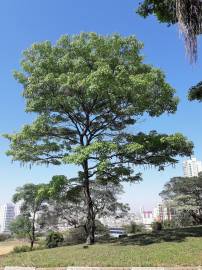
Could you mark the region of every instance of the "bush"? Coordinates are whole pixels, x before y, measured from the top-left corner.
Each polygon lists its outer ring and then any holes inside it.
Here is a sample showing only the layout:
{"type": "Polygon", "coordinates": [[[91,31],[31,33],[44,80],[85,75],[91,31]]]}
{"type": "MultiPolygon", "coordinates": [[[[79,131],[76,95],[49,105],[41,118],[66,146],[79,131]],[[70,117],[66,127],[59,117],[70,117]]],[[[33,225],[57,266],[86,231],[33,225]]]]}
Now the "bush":
{"type": "Polygon", "coordinates": [[[23,246],[18,246],[14,247],[13,252],[16,253],[27,252],[31,251],[30,247],[25,245],[23,246]]]}
{"type": "Polygon", "coordinates": [[[0,242],[8,240],[8,239],[12,237],[8,234],[0,234],[0,242]]]}
{"type": "Polygon", "coordinates": [[[95,220],[95,234],[99,236],[105,235],[109,234],[109,229],[103,224],[98,220],[95,220]]]}
{"type": "Polygon", "coordinates": [[[47,235],[46,240],[46,247],[49,248],[54,248],[59,246],[63,243],[64,239],[63,235],[61,233],[57,232],[51,232],[47,235]]]}
{"type": "Polygon", "coordinates": [[[82,225],[81,227],[70,229],[65,239],[65,243],[68,244],[79,244],[84,243],[86,242],[86,238],[87,238],[85,230],[83,226],[82,225]]]}
{"type": "Polygon", "coordinates": [[[162,223],[163,229],[168,229],[177,228],[178,227],[175,221],[176,220],[172,220],[168,221],[170,220],[166,220],[162,223]]]}
{"type": "Polygon", "coordinates": [[[152,231],[157,232],[157,231],[161,231],[162,229],[162,223],[160,222],[153,222],[152,225],[152,231]]]}
{"type": "Polygon", "coordinates": [[[143,224],[136,224],[135,222],[131,222],[130,224],[125,226],[126,232],[129,234],[133,234],[140,233],[145,231],[145,228],[143,224]]]}

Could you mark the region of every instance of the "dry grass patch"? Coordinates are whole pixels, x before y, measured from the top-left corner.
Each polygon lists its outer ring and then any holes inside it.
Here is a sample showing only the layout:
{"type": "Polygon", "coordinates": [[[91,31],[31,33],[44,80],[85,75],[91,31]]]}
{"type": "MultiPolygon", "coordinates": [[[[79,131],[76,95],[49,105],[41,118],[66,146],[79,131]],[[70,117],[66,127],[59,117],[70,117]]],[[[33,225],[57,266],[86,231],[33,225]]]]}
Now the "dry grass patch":
{"type": "Polygon", "coordinates": [[[17,240],[8,240],[10,241],[6,241],[0,242],[0,256],[7,254],[11,252],[15,246],[19,246],[24,244],[24,242],[17,240]]]}

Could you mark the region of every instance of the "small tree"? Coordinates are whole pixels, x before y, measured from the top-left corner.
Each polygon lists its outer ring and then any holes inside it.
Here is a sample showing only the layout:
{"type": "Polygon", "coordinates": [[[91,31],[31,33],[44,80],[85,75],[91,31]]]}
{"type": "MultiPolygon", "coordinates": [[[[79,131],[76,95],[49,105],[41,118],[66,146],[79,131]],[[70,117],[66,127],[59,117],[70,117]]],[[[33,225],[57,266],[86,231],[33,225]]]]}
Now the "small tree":
{"type": "Polygon", "coordinates": [[[31,251],[33,248],[35,240],[35,236],[37,217],[37,213],[38,213],[43,210],[46,206],[43,204],[47,197],[45,193],[45,189],[46,185],[41,184],[37,185],[31,184],[25,184],[25,185],[16,189],[16,193],[13,196],[13,201],[14,203],[21,202],[21,212],[22,216],[16,221],[18,223],[14,223],[14,227],[18,228],[20,233],[24,231],[26,235],[28,233],[31,244],[31,251]]]}
{"type": "Polygon", "coordinates": [[[12,234],[19,238],[28,238],[31,244],[31,249],[33,248],[33,244],[35,239],[33,237],[32,229],[32,225],[30,220],[28,216],[19,215],[16,219],[11,222],[10,226],[10,230],[12,234]]]}
{"type": "MultiPolygon", "coordinates": [[[[185,213],[186,213],[191,217],[192,217],[196,225],[197,224],[202,224],[202,199],[201,201],[202,195],[202,175],[198,176],[200,177],[176,177],[172,178],[169,182],[165,184],[164,189],[160,194],[164,200],[168,200],[172,202],[173,206],[175,207],[179,214],[180,211],[181,213],[181,218],[186,217],[185,213]]],[[[190,219],[187,220],[190,222],[190,219]]]]}
{"type": "Polygon", "coordinates": [[[15,72],[15,77],[23,86],[24,90],[23,95],[26,100],[26,111],[36,113],[37,117],[33,123],[24,127],[19,133],[5,136],[10,140],[10,150],[6,153],[22,163],[53,165],[70,164],[77,165],[79,175],[75,178],[78,188],[82,187],[84,202],[86,211],[85,226],[88,233],[87,244],[94,244],[95,222],[95,209],[92,198],[91,182],[96,179],[102,182],[116,183],[141,181],[141,173],[133,171],[136,165],[154,166],[160,169],[169,164],[175,164],[177,155],[191,155],[193,145],[180,134],[169,135],[152,132],[148,134],[128,132],[128,127],[136,124],[141,117],[147,114],[151,117],[157,117],[164,113],[174,113],[177,108],[178,99],[174,95],[175,91],[165,80],[164,74],[159,70],[143,63],[140,53],[142,46],[134,37],[122,37],[118,35],[106,36],[101,36],[94,33],[83,33],[75,36],[63,36],[54,46],[49,42],[35,44],[24,53],[24,58],[22,62],[23,72],[15,72]]]}

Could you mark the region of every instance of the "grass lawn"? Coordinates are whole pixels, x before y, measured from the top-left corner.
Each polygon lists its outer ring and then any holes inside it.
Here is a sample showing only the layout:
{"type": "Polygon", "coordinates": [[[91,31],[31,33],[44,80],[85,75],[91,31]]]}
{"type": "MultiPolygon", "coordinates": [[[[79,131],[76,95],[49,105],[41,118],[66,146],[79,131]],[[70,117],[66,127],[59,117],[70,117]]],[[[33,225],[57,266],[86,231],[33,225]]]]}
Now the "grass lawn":
{"type": "Polygon", "coordinates": [[[47,267],[83,266],[197,266],[202,265],[202,227],[198,227],[194,228],[190,228],[177,230],[167,230],[157,234],[152,233],[148,234],[143,234],[134,236],[119,240],[114,240],[109,243],[99,243],[86,249],[83,248],[83,245],[78,245],[63,247],[52,249],[39,250],[31,252],[16,254],[11,254],[0,257],[0,267],[7,266],[24,266],[47,267]]]}

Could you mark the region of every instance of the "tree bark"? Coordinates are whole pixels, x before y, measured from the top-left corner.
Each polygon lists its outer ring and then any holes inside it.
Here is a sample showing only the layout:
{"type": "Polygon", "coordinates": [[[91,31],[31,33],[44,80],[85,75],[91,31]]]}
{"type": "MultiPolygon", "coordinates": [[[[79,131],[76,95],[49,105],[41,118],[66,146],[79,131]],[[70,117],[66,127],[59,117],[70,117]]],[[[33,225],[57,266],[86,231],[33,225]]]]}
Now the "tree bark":
{"type": "Polygon", "coordinates": [[[33,216],[32,223],[31,236],[32,234],[31,239],[31,248],[30,248],[32,252],[35,240],[35,222],[36,212],[34,212],[33,216]]]}
{"type": "Polygon", "coordinates": [[[84,192],[86,203],[87,210],[86,225],[85,223],[86,231],[87,235],[86,244],[91,245],[95,243],[95,218],[93,202],[91,196],[90,192],[89,179],[88,166],[88,162],[87,159],[84,163],[83,167],[84,171],[84,192]]]}
{"type": "Polygon", "coordinates": [[[30,249],[32,252],[34,244],[34,240],[32,238],[31,243],[30,249]]]}

